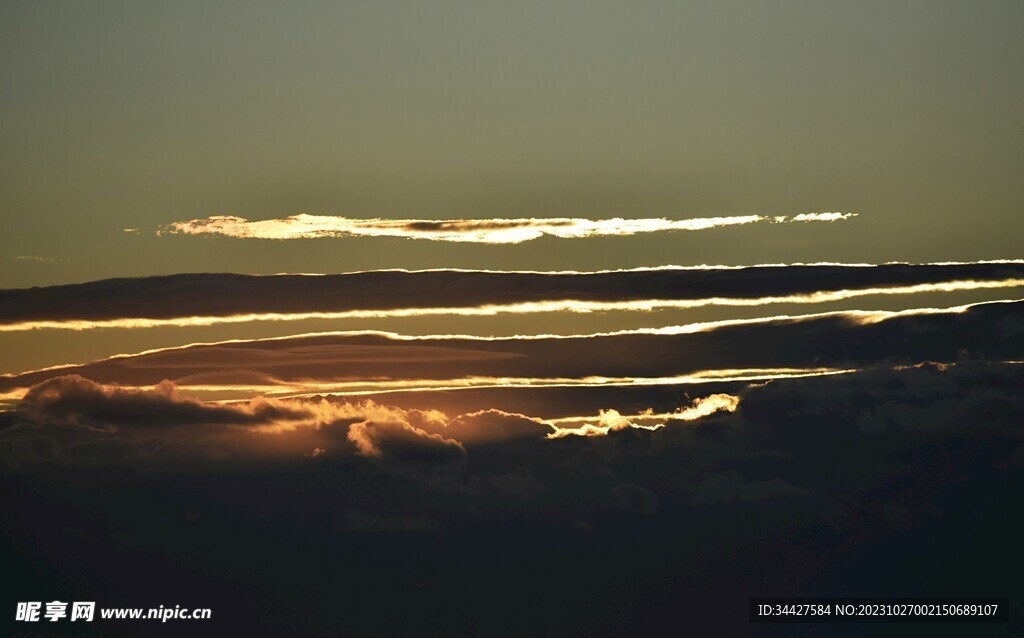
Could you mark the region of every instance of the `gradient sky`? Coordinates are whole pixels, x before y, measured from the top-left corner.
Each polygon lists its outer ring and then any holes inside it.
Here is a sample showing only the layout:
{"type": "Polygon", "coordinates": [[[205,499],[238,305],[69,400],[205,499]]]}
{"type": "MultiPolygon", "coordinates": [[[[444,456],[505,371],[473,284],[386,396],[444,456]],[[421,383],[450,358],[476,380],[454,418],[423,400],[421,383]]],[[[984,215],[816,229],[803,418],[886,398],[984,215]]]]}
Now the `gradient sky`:
{"type": "Polygon", "coordinates": [[[0,10],[0,287],[17,287],[181,271],[332,272],[380,267],[597,268],[662,264],[983,259],[1018,257],[1024,161],[1023,5],[1012,1],[950,2],[916,2],[347,2],[92,2],[1,2],[0,10]],[[392,218],[529,217],[669,217],[847,211],[861,216],[839,225],[758,226],[575,242],[546,238],[518,246],[443,245],[394,238],[279,242],[154,236],[159,225],[224,213],[259,219],[303,213],[392,218]]]}

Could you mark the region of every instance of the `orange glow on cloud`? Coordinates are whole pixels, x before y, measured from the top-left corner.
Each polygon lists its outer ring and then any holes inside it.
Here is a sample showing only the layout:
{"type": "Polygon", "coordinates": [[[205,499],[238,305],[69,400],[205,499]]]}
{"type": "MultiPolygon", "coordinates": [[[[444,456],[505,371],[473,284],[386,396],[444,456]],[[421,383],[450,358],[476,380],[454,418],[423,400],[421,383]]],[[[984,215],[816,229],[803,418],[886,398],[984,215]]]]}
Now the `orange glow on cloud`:
{"type": "Polygon", "coordinates": [[[175,222],[161,228],[158,234],[218,235],[229,237],[284,240],[289,239],[335,237],[394,237],[440,241],[497,244],[515,244],[548,236],[560,238],[582,238],[600,236],[627,236],[643,233],[670,231],[691,231],[752,223],[831,222],[849,219],[857,215],[853,213],[826,212],[822,213],[804,213],[793,216],[775,216],[753,215],[709,217],[674,220],[663,218],[629,219],[540,218],[492,219],[454,219],[446,220],[355,218],[321,215],[299,214],[280,219],[251,221],[237,216],[218,216],[175,222]]]}
{"type": "Polygon", "coordinates": [[[557,312],[589,313],[594,312],[642,312],[672,309],[685,309],[712,306],[753,307],[780,304],[812,304],[832,302],[873,295],[901,295],[1024,287],[1024,278],[993,280],[965,280],[897,286],[821,291],[812,293],[751,298],[735,297],[713,297],[697,299],[657,299],[618,301],[559,300],[458,307],[433,307],[288,313],[249,313],[221,316],[197,316],[166,318],[126,318],[83,320],[32,320],[0,325],[0,333],[42,329],[87,330],[105,328],[133,329],[171,326],[182,327],[269,321],[298,321],[316,319],[355,319],[433,316],[493,316],[501,314],[527,314],[557,312]]]}
{"type": "Polygon", "coordinates": [[[719,411],[735,412],[741,399],[737,396],[721,393],[694,400],[691,405],[672,413],[655,414],[648,412],[636,415],[624,416],[614,409],[601,410],[595,424],[593,418],[573,417],[549,420],[550,424],[556,428],[547,438],[562,438],[568,436],[606,436],[609,432],[633,428],[655,430],[664,427],[664,421],[671,419],[690,421],[704,417],[719,411]],[[567,424],[584,423],[576,427],[561,427],[567,424]],[[643,423],[650,420],[662,421],[649,425],[643,423]]]}
{"type": "MultiPolygon", "coordinates": [[[[753,382],[852,373],[855,369],[819,368],[753,368],[747,369],[699,371],[691,374],[665,377],[612,377],[592,376],[577,378],[545,377],[490,377],[482,376],[445,379],[389,379],[319,380],[305,382],[283,382],[273,385],[256,385],[226,384],[222,385],[176,384],[176,390],[186,395],[198,395],[214,393],[233,393],[241,396],[292,399],[316,396],[360,396],[399,392],[450,391],[468,389],[600,387],[684,385],[729,382],[753,382]]],[[[17,403],[30,389],[22,387],[0,394],[0,402],[17,403]]],[[[119,388],[135,391],[153,390],[156,386],[142,386],[123,384],[119,388]]],[[[647,415],[642,418],[661,418],[665,415],[647,415]]],[[[241,399],[224,399],[222,403],[232,403],[241,399]]],[[[673,418],[687,418],[673,412],[673,418]]],[[[572,419],[558,419],[567,422],[572,419]]]]}

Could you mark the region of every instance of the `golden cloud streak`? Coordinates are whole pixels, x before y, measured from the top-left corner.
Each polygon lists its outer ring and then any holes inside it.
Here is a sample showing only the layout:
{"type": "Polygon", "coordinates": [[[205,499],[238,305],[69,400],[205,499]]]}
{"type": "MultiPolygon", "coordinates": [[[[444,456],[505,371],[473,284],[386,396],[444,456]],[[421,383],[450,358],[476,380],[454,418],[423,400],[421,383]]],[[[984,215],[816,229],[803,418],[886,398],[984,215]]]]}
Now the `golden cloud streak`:
{"type": "Polygon", "coordinates": [[[107,328],[134,329],[160,327],[190,327],[268,321],[285,321],[421,317],[426,316],[495,316],[501,314],[531,314],[557,312],[587,313],[600,312],[647,312],[660,310],[701,308],[709,306],[752,307],[780,304],[818,304],[876,295],[901,295],[1024,287],[1024,278],[1011,278],[994,280],[964,280],[896,286],[817,291],[813,293],[746,298],[738,297],[712,297],[696,299],[656,299],[621,301],[558,300],[458,307],[435,307],[288,313],[248,313],[224,316],[196,316],[169,318],[126,318],[91,320],[33,320],[0,325],[0,333],[46,329],[56,329],[80,331],[107,328]]]}
{"type": "MultiPolygon", "coordinates": [[[[852,373],[856,369],[824,368],[752,368],[748,369],[725,369],[700,371],[685,375],[662,377],[616,377],[590,376],[577,378],[561,377],[495,377],[479,376],[442,379],[361,379],[330,381],[286,382],[270,385],[220,384],[176,384],[177,390],[186,395],[226,392],[249,396],[263,396],[281,399],[302,398],[314,396],[358,396],[400,392],[448,391],[470,389],[596,387],[647,386],[766,381],[852,373]]],[[[30,389],[22,386],[0,394],[0,402],[16,403],[30,389]]],[[[137,385],[119,385],[124,390],[152,390],[157,386],[137,385]]],[[[231,403],[239,399],[227,399],[220,402],[231,403]]],[[[673,412],[673,418],[684,418],[673,412]]]]}
{"type": "MultiPolygon", "coordinates": [[[[977,306],[1024,302],[1024,299],[1003,299],[943,308],[928,307],[893,311],[870,311],[850,310],[834,311],[796,315],[778,315],[746,319],[734,319],[695,323],[672,326],[582,334],[536,334],[495,337],[452,333],[448,334],[408,335],[378,330],[316,332],[252,339],[231,339],[213,342],[195,342],[170,347],[149,349],[140,352],[115,354],[98,361],[111,361],[199,347],[246,343],[274,342],[309,337],[374,335],[397,341],[414,342],[441,339],[458,339],[472,341],[491,341],[592,338],[625,335],[669,335],[690,334],[711,331],[721,328],[779,322],[803,321],[829,317],[840,318],[856,324],[867,325],[901,317],[935,314],[962,314],[977,306]]],[[[0,379],[12,379],[19,376],[48,372],[68,371],[87,364],[69,363],[15,373],[0,373],[0,379]]]]}
{"type": "MultiPolygon", "coordinates": [[[[854,372],[854,369],[821,368],[761,368],[753,369],[719,370],[700,371],[690,374],[665,377],[616,377],[590,376],[578,378],[552,377],[487,377],[483,376],[446,379],[412,379],[373,381],[349,381],[330,383],[317,383],[310,386],[296,388],[297,396],[324,394],[339,396],[354,396],[392,392],[429,391],[511,387],[524,388],[529,387],[638,386],[697,384],[721,382],[741,382],[842,374],[854,372]]],[[[191,387],[186,385],[180,388],[185,391],[191,387]]]]}
{"type": "Polygon", "coordinates": [[[721,227],[756,223],[829,222],[844,220],[854,217],[854,213],[827,212],[823,213],[805,213],[792,216],[771,216],[757,215],[725,216],[672,220],[664,218],[627,219],[539,218],[451,219],[447,220],[356,218],[337,216],[299,214],[280,219],[252,221],[236,216],[215,216],[171,223],[161,228],[157,234],[215,235],[240,238],[273,239],[277,240],[334,237],[391,237],[439,241],[496,244],[516,244],[546,236],[574,239],[601,236],[629,236],[641,233],[672,231],[693,231],[721,227]]]}
{"type": "Polygon", "coordinates": [[[636,429],[657,430],[664,426],[666,420],[695,420],[720,411],[735,412],[741,399],[737,396],[721,393],[694,400],[691,405],[671,413],[655,414],[650,411],[635,415],[622,415],[615,409],[600,410],[596,421],[591,417],[571,417],[546,420],[556,430],[546,437],[552,439],[570,436],[604,436],[611,432],[627,429],[636,429]],[[576,427],[561,427],[565,424],[584,423],[576,427]],[[654,420],[662,422],[646,425],[642,422],[654,420]]]}

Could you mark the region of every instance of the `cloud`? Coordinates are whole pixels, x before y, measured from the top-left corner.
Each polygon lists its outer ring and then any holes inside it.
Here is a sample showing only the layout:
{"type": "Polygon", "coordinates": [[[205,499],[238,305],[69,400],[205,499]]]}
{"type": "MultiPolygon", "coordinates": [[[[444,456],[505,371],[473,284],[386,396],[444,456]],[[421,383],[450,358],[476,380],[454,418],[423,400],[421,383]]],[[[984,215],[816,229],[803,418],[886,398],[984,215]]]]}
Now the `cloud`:
{"type": "Polygon", "coordinates": [[[462,461],[465,455],[464,450],[458,441],[444,438],[437,434],[430,434],[412,426],[402,419],[365,421],[353,424],[349,427],[348,438],[355,446],[358,454],[369,458],[393,460],[401,464],[430,464],[462,461]]]}
{"type": "Polygon", "coordinates": [[[762,444],[789,449],[814,447],[877,434],[961,430],[976,427],[1016,427],[1017,421],[1012,415],[1024,407],[1024,396],[1019,392],[1024,376],[1024,366],[971,363],[953,365],[925,362],[910,366],[880,367],[848,375],[831,383],[817,383],[811,379],[797,379],[782,383],[768,383],[745,392],[738,412],[751,429],[751,435],[762,444]]]}
{"type": "Polygon", "coordinates": [[[519,383],[545,385],[632,383],[693,383],[699,375],[703,380],[744,378],[743,371],[764,371],[765,376],[832,373],[884,364],[911,364],[926,360],[948,362],[976,359],[1024,360],[1024,341],[1018,339],[1024,302],[999,302],[943,309],[919,309],[895,312],[840,312],[732,321],[590,335],[485,338],[454,335],[408,337],[386,333],[328,333],[259,340],[202,344],[115,357],[91,363],[0,377],[0,392],[13,394],[55,376],[76,373],[99,382],[148,387],[167,379],[187,386],[191,380],[217,379],[201,389],[231,388],[234,381],[243,387],[257,374],[273,380],[283,392],[377,392],[391,390],[416,391],[519,383]]]}
{"type": "Polygon", "coordinates": [[[454,438],[467,445],[480,444],[489,444],[522,440],[535,440],[543,438],[553,431],[551,425],[540,419],[494,409],[489,409],[462,415],[447,423],[443,431],[445,435],[454,438]]]}
{"type": "Polygon", "coordinates": [[[644,233],[671,231],[689,231],[765,222],[772,223],[809,222],[816,221],[833,222],[856,217],[854,213],[802,213],[793,217],[754,215],[697,218],[674,220],[663,218],[632,219],[532,218],[504,219],[462,219],[440,220],[360,218],[299,214],[280,219],[252,221],[236,216],[215,216],[171,223],[161,228],[158,234],[216,235],[239,238],[284,239],[339,237],[394,237],[440,241],[497,244],[515,244],[548,236],[560,238],[583,238],[599,236],[626,236],[644,233]]]}
{"type": "Polygon", "coordinates": [[[926,364],[886,366],[844,375],[774,381],[680,402],[684,408],[663,415],[606,409],[598,421],[572,416],[563,420],[606,427],[601,436],[543,437],[544,428],[560,425],[532,415],[489,408],[451,418],[431,408],[433,397],[423,397],[417,409],[364,401],[297,399],[273,402],[276,412],[260,411],[250,403],[220,405],[185,400],[168,387],[145,392],[98,388],[75,378],[47,384],[32,395],[63,392],[69,401],[26,402],[24,409],[0,421],[0,471],[21,477],[85,471],[107,477],[110,468],[160,469],[154,480],[214,495],[233,481],[245,486],[231,498],[232,515],[244,520],[265,512],[292,521],[294,510],[331,513],[327,529],[368,533],[444,530],[528,529],[543,539],[575,525],[596,533],[639,516],[735,538],[736,522],[759,516],[758,543],[780,528],[788,539],[809,524],[817,543],[842,537],[842,553],[895,531],[913,531],[947,523],[963,505],[1003,483],[1007,474],[1024,472],[1024,434],[1019,429],[1024,365],[984,363],[926,364]],[[185,404],[173,425],[155,426],[149,420],[176,410],[169,402],[185,404]],[[71,403],[88,390],[91,404],[71,403]],[[188,480],[167,479],[183,472],[192,474],[188,480]]]}
{"type": "Polygon", "coordinates": [[[623,484],[612,487],[612,493],[617,503],[623,510],[639,514],[645,514],[649,515],[657,512],[658,504],[658,499],[656,494],[649,490],[635,485],[627,484],[623,484]]]}
{"type": "MultiPolygon", "coordinates": [[[[560,429],[544,419],[493,409],[470,412],[451,419],[437,410],[405,409],[367,401],[357,403],[319,399],[260,399],[228,404],[205,402],[181,396],[172,382],[165,380],[152,389],[127,388],[98,383],[74,374],[49,379],[30,389],[13,414],[14,425],[0,432],[8,437],[7,454],[28,463],[50,453],[66,461],[66,451],[74,454],[126,456],[137,460],[151,455],[164,456],[169,447],[174,454],[222,460],[239,457],[291,456],[315,459],[336,454],[350,454],[399,466],[451,465],[463,462],[466,456],[464,445],[473,446],[537,442],[574,433],[593,434],[634,427],[648,429],[659,427],[634,424],[614,410],[602,410],[598,426],[585,425],[577,430],[560,429]]],[[[665,416],[678,420],[694,420],[721,409],[734,410],[739,398],[721,393],[695,400],[690,406],[665,416]]],[[[510,479],[500,479],[494,486],[515,481],[515,471],[510,479]]],[[[654,418],[650,413],[639,418],[654,418]]]]}
{"type": "Polygon", "coordinates": [[[596,423],[585,423],[575,428],[561,427],[550,434],[548,438],[558,438],[570,436],[604,436],[610,432],[633,428],[648,429],[655,429],[661,425],[651,426],[636,424],[629,419],[624,417],[615,409],[602,409],[599,413],[596,423]]]}
{"type": "Polygon", "coordinates": [[[103,428],[114,426],[137,427],[168,427],[199,424],[216,425],[256,425],[305,419],[311,416],[311,411],[294,409],[272,400],[256,399],[243,406],[232,407],[209,404],[179,396],[173,382],[163,381],[150,390],[129,389],[95,383],[78,375],[67,375],[49,379],[29,389],[19,405],[19,413],[31,421],[103,428]]]}
{"type": "Polygon", "coordinates": [[[706,505],[724,503],[738,500],[742,501],[761,500],[779,497],[806,495],[807,490],[789,484],[778,478],[774,478],[767,480],[745,481],[741,475],[733,470],[723,473],[709,473],[704,476],[692,496],[692,502],[696,505],[706,505]]]}
{"type": "MultiPolygon", "coordinates": [[[[196,561],[211,560],[269,596],[285,585],[302,604],[336,608],[338,568],[363,591],[391,600],[403,595],[427,606],[453,600],[505,602],[477,585],[500,569],[502,593],[537,592],[531,604],[550,604],[553,619],[564,613],[564,592],[581,587],[601,600],[616,600],[642,586],[652,601],[673,594],[659,618],[678,612],[679,597],[707,594],[709,604],[763,588],[767,574],[798,591],[829,582],[845,587],[891,581],[916,594],[956,587],[956,583],[995,580],[1007,592],[1020,572],[1012,559],[1022,531],[1017,512],[1024,470],[1022,364],[918,363],[813,378],[787,379],[735,389],[738,405],[687,421],[667,418],[657,430],[628,427],[591,437],[517,438],[459,449],[432,436],[460,418],[481,427],[499,418],[526,428],[542,414],[526,404],[451,419],[433,410],[438,394],[407,396],[418,410],[372,402],[289,400],[286,405],[325,415],[319,426],[302,424],[135,427],[126,416],[113,432],[74,424],[20,423],[24,416],[0,415],[0,473],[4,482],[6,525],[16,549],[45,546],[71,548],[49,560],[61,571],[96,566],[88,572],[113,586],[162,556],[196,557],[180,568],[175,560],[159,564],[173,575],[170,591],[194,579],[196,561]],[[369,440],[366,457],[348,437],[354,424],[369,440]],[[915,579],[907,565],[936,565],[915,579]]],[[[653,416],[617,401],[618,393],[603,388],[597,395],[622,416],[653,416]]],[[[128,406],[122,394],[106,392],[101,400],[128,406]]],[[[251,608],[250,588],[237,597],[241,611],[251,608]]],[[[702,411],[673,387],[677,404],[702,411]]],[[[560,389],[554,394],[536,403],[561,403],[560,389]]]]}
{"type": "Polygon", "coordinates": [[[781,222],[790,220],[796,222],[821,221],[827,221],[827,222],[844,220],[857,215],[853,214],[834,212],[827,212],[825,213],[804,213],[798,214],[790,218],[773,218],[781,222]]]}
{"type": "Polygon", "coordinates": [[[720,411],[732,412],[736,410],[740,401],[739,397],[723,393],[719,393],[702,398],[695,399],[691,405],[670,416],[671,418],[681,420],[695,420],[714,413],[720,411]]]}
{"type": "Polygon", "coordinates": [[[438,530],[438,525],[425,517],[399,514],[387,516],[377,516],[356,511],[350,511],[347,516],[347,524],[349,529],[357,532],[382,533],[434,532],[438,530]]]}
{"type": "Polygon", "coordinates": [[[444,427],[448,418],[440,412],[394,408],[367,401],[353,403],[318,400],[279,400],[260,397],[247,402],[224,404],[205,402],[180,396],[174,384],[166,380],[150,390],[96,383],[75,374],[50,379],[30,389],[12,414],[12,424],[0,432],[7,458],[19,463],[31,461],[48,449],[65,462],[74,456],[90,458],[98,462],[141,462],[148,458],[169,459],[310,458],[337,455],[354,455],[398,465],[423,465],[459,462],[465,456],[460,443],[425,431],[444,427]]]}
{"type": "Polygon", "coordinates": [[[666,442],[693,429],[686,422],[742,423],[753,443],[786,449],[894,431],[949,429],[980,420],[988,425],[1010,425],[1023,399],[1018,392],[1024,366],[1013,364],[949,364],[928,363],[909,366],[885,366],[844,375],[782,380],[750,385],[736,394],[716,393],[694,399],[675,411],[657,414],[650,410],[625,416],[615,408],[602,409],[596,420],[581,416],[547,419],[492,408],[449,417],[439,410],[389,406],[371,400],[283,399],[258,398],[247,402],[213,403],[182,397],[170,381],[148,390],[102,384],[74,375],[51,378],[30,389],[16,411],[2,414],[0,435],[33,440],[70,432],[83,440],[175,437],[192,430],[197,436],[222,435],[220,443],[235,436],[246,445],[261,438],[288,455],[301,448],[296,457],[316,458],[339,451],[339,445],[350,453],[369,458],[415,459],[418,455],[462,457],[461,444],[498,446],[523,441],[551,445],[569,434],[599,434],[608,440],[631,431],[666,442]],[[302,445],[280,445],[291,437],[302,445]]]}
{"type": "Polygon", "coordinates": [[[701,398],[694,399],[690,405],[671,413],[655,414],[651,410],[637,415],[624,416],[614,409],[601,409],[595,422],[587,423],[588,419],[577,417],[556,419],[552,421],[556,429],[547,438],[559,438],[569,436],[605,436],[610,433],[630,429],[656,430],[663,427],[666,421],[693,421],[720,411],[731,412],[736,410],[740,400],[738,396],[722,393],[717,393],[701,398]],[[579,422],[584,423],[576,427],[566,427],[579,422]]]}
{"type": "Polygon", "coordinates": [[[545,485],[535,477],[528,467],[518,467],[513,471],[492,476],[486,478],[472,477],[469,482],[471,486],[477,490],[489,490],[496,495],[505,496],[511,496],[517,499],[528,499],[536,496],[546,489],[545,485]]]}
{"type": "Polygon", "coordinates": [[[188,326],[255,321],[282,321],[318,318],[358,318],[445,315],[483,316],[507,313],[634,311],[710,306],[759,306],[783,303],[815,304],[871,295],[904,295],[937,292],[1024,287],[1024,263],[1008,261],[951,264],[815,265],[771,265],[740,268],[716,267],[683,268],[670,266],[619,271],[580,272],[478,271],[442,270],[420,271],[375,271],[329,275],[285,275],[187,274],[103,281],[16,290],[0,290],[0,331],[52,328],[81,330],[105,327],[140,328],[168,325],[188,326]]]}

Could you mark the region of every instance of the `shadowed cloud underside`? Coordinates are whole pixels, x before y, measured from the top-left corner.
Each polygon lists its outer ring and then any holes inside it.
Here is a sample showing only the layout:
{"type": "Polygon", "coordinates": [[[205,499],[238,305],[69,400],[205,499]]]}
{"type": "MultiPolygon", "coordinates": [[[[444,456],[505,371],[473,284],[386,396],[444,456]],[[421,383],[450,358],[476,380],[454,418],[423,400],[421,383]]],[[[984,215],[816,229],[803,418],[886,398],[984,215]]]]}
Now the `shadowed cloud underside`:
{"type": "Polygon", "coordinates": [[[921,309],[897,312],[841,312],[791,317],[730,321],[608,334],[503,338],[452,336],[405,337],[384,333],[329,333],[270,339],[202,344],[110,358],[92,363],[0,376],[0,392],[10,393],[62,374],[77,373],[99,382],[146,386],[168,379],[186,387],[280,387],[283,392],[303,387],[314,393],[319,383],[328,391],[336,382],[348,387],[379,383],[401,389],[402,380],[438,380],[434,387],[458,386],[458,379],[515,379],[653,379],[722,370],[781,369],[782,375],[803,369],[850,369],[886,362],[953,361],[977,358],[1024,360],[1022,302],[1001,302],[946,309],[921,309]]]}
{"type": "Polygon", "coordinates": [[[0,332],[42,328],[85,329],[104,327],[140,328],[164,325],[194,325],[307,319],[443,315],[492,315],[502,313],[582,312],[619,310],[634,311],[709,306],[756,306],[783,303],[813,304],[870,295],[892,295],[1024,287],[1024,263],[1008,261],[949,264],[817,265],[775,265],[741,268],[713,267],[691,268],[670,267],[598,272],[504,272],[445,270],[423,271],[375,271],[330,275],[291,275],[183,274],[148,278],[116,279],[41,288],[0,291],[0,332]]]}

